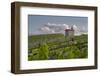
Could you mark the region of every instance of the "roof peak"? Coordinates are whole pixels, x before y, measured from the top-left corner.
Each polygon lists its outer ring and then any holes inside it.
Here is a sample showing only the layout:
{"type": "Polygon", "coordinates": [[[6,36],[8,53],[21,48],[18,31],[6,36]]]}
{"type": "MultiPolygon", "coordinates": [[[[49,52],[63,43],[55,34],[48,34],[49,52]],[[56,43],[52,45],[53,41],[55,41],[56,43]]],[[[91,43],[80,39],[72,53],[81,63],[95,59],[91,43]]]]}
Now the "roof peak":
{"type": "Polygon", "coordinates": [[[65,31],[74,31],[74,29],[65,29],[65,31]]]}

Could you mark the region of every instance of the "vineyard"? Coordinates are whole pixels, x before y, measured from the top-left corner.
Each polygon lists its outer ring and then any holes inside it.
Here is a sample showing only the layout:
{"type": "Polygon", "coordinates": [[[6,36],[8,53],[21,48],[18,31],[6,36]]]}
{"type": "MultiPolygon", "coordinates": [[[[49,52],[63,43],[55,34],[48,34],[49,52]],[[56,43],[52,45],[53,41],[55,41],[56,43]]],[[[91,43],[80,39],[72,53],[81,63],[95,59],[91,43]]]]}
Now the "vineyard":
{"type": "Polygon", "coordinates": [[[29,61],[36,60],[48,60],[63,59],[72,59],[83,58],[87,58],[88,56],[88,44],[87,46],[88,42],[88,35],[83,35],[85,34],[78,36],[74,36],[74,40],[72,41],[68,41],[67,37],[66,39],[65,36],[62,34],[45,34],[43,35],[36,35],[28,36],[28,59],[29,61]]]}

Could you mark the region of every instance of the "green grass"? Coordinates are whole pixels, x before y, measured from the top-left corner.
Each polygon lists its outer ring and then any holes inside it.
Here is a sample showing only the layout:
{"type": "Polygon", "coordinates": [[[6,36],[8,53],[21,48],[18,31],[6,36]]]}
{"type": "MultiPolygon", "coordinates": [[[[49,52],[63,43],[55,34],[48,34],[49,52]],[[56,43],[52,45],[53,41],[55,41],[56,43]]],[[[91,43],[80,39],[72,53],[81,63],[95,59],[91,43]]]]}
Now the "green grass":
{"type": "Polygon", "coordinates": [[[37,35],[29,36],[28,39],[28,59],[29,61],[36,60],[48,60],[63,59],[72,59],[83,58],[87,58],[88,56],[88,44],[87,46],[88,42],[87,39],[88,35],[75,36],[74,39],[74,41],[72,42],[67,40],[63,34],[48,34],[44,35],[37,35]]]}

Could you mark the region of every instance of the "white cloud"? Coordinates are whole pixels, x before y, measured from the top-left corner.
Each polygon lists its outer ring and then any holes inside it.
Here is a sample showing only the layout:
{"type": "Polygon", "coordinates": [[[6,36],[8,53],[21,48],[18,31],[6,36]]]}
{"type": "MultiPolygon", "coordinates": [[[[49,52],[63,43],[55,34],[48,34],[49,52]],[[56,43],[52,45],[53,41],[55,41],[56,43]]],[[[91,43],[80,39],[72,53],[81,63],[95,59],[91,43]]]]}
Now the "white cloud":
{"type": "Polygon", "coordinates": [[[87,34],[86,29],[86,27],[84,26],[79,27],[75,25],[73,25],[73,29],[75,30],[75,35],[87,34]]]}
{"type": "Polygon", "coordinates": [[[76,35],[81,35],[80,29],[75,25],[73,25],[74,33],[76,35]]]}
{"type": "Polygon", "coordinates": [[[49,31],[50,31],[49,27],[43,27],[39,29],[42,31],[46,31],[44,32],[49,31]]]}
{"type": "MultiPolygon", "coordinates": [[[[71,25],[63,24],[56,24],[52,23],[48,23],[42,27],[41,26],[38,30],[38,34],[47,34],[60,33],[65,34],[65,31],[63,30],[67,29],[71,29],[71,25]]],[[[78,26],[74,25],[73,24],[73,28],[75,32],[75,35],[79,35],[83,34],[83,31],[79,31],[82,29],[86,29],[84,28],[82,28],[80,29],[78,26]]]]}
{"type": "Polygon", "coordinates": [[[42,34],[48,34],[55,33],[55,30],[48,28],[50,27],[44,26],[39,29],[41,35],[42,34]]]}
{"type": "Polygon", "coordinates": [[[65,24],[59,24],[49,23],[40,28],[41,33],[47,34],[46,33],[48,34],[49,33],[63,33],[64,35],[64,30],[67,29],[69,29],[69,25],[65,24]]]}

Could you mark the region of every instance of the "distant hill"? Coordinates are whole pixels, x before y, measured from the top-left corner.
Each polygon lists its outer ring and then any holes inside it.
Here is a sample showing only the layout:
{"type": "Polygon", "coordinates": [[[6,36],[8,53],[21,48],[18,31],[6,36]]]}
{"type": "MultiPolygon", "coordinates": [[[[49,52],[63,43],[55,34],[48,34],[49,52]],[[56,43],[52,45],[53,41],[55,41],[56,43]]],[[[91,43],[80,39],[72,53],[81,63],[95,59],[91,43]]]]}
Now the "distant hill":
{"type": "Polygon", "coordinates": [[[64,34],[59,34],[61,33],[57,34],[48,34],[34,35],[28,36],[28,47],[31,48],[29,47],[34,47],[36,45],[42,43],[40,42],[44,43],[43,42],[49,43],[47,42],[53,42],[58,41],[66,39],[65,38],[64,34]]]}

